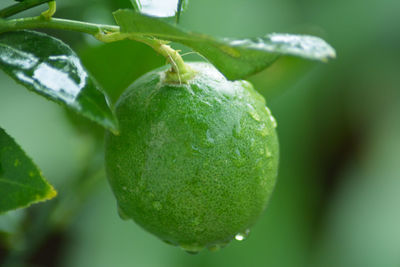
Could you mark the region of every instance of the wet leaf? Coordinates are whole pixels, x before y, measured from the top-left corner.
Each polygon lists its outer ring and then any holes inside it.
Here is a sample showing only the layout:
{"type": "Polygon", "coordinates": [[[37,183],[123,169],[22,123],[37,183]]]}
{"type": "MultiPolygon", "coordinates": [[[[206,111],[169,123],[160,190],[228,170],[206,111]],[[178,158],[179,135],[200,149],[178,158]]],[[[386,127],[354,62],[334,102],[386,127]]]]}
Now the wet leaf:
{"type": "Polygon", "coordinates": [[[8,134],[0,127],[0,214],[4,212],[28,206],[34,203],[51,199],[57,194],[53,187],[43,178],[40,171],[32,161],[8,134]]]}
{"type": "Polygon", "coordinates": [[[188,4],[188,0],[131,0],[133,5],[138,12],[151,16],[158,17],[172,17],[176,15],[178,19],[179,18],[181,11],[185,10],[188,4]]]}
{"type": "Polygon", "coordinates": [[[273,33],[260,38],[246,39],[217,38],[202,34],[194,33],[183,29],[161,20],[140,14],[131,10],[119,10],[114,13],[115,20],[121,27],[121,31],[127,33],[138,34],[137,33],[183,44],[200,53],[221,71],[228,79],[233,80],[245,78],[266,68],[272,64],[279,56],[288,55],[300,57],[313,60],[324,61],[335,57],[335,50],[323,40],[317,37],[301,35],[281,34],[273,33]]]}
{"type": "Polygon", "coordinates": [[[31,31],[17,31],[15,32],[4,33],[0,35],[0,68],[22,85],[31,90],[51,100],[63,105],[96,122],[113,132],[117,132],[117,121],[108,104],[107,97],[88,74],[82,65],[80,60],[70,47],[61,41],[45,34],[31,31]]]}

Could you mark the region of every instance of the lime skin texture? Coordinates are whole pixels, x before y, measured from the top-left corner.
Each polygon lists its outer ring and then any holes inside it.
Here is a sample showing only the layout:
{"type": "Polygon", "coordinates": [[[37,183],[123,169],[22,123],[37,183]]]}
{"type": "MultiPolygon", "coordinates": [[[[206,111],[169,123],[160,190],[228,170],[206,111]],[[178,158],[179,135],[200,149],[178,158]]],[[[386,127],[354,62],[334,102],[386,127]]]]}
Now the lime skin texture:
{"type": "Polygon", "coordinates": [[[105,155],[108,180],[117,200],[120,216],[124,219],[132,219],[141,226],[167,243],[182,247],[186,251],[195,253],[205,248],[215,250],[228,244],[237,234],[246,233],[263,211],[273,190],[277,175],[279,151],[275,120],[266,106],[264,98],[254,90],[251,84],[245,81],[230,82],[211,65],[207,63],[187,63],[196,74],[185,84],[168,82],[166,74],[168,69],[164,67],[148,73],[137,80],[125,91],[116,104],[116,112],[120,125],[120,135],[107,133],[105,155]]]}

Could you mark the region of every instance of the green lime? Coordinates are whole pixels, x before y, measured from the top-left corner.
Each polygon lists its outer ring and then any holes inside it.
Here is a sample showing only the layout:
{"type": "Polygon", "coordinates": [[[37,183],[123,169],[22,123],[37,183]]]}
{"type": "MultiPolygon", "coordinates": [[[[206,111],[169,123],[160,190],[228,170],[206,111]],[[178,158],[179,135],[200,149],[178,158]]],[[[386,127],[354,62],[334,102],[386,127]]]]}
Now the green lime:
{"type": "Polygon", "coordinates": [[[146,74],[133,83],[120,98],[116,105],[116,113],[120,123],[120,135],[116,136],[110,133],[106,134],[106,166],[109,182],[116,197],[121,217],[133,220],[147,230],[168,243],[179,246],[189,252],[195,253],[206,247],[213,250],[225,245],[235,238],[239,240],[243,239],[251,226],[264,210],[276,182],[279,152],[275,121],[265,103],[264,98],[254,90],[251,84],[245,81],[228,81],[212,65],[205,63],[186,63],[197,73],[185,84],[171,83],[166,80],[167,67],[161,68],[146,74]]]}

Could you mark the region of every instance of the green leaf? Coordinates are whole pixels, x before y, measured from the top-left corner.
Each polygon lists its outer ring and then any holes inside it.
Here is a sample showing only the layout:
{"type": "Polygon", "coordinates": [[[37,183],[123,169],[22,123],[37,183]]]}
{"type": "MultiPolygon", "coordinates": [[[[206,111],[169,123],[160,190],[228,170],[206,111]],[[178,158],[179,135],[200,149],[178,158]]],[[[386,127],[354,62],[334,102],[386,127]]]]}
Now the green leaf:
{"type": "Polygon", "coordinates": [[[63,105],[96,122],[115,133],[117,130],[117,121],[109,106],[107,97],[85,70],[79,58],[71,49],[71,48],[61,41],[45,34],[31,31],[18,31],[5,33],[0,35],[0,66],[4,71],[18,82],[27,88],[51,100],[63,105]]]}
{"type": "Polygon", "coordinates": [[[57,193],[51,185],[42,177],[41,173],[32,161],[8,134],[0,127],[0,213],[28,206],[34,203],[51,199],[56,196],[57,193]]]}
{"type": "Polygon", "coordinates": [[[217,38],[202,34],[194,33],[180,28],[176,25],[173,25],[159,19],[139,14],[131,10],[119,10],[113,13],[117,23],[121,27],[121,31],[125,33],[141,34],[180,43],[185,45],[200,53],[206,58],[225,75],[228,79],[233,80],[245,78],[266,68],[272,64],[279,56],[288,55],[301,57],[312,60],[325,61],[335,57],[335,50],[323,40],[317,37],[301,35],[279,34],[275,33],[269,34],[264,37],[248,39],[217,38]]]}
{"type": "Polygon", "coordinates": [[[131,1],[137,12],[151,16],[158,17],[172,17],[176,15],[179,17],[181,12],[188,6],[188,0],[131,0],[131,1]]]}

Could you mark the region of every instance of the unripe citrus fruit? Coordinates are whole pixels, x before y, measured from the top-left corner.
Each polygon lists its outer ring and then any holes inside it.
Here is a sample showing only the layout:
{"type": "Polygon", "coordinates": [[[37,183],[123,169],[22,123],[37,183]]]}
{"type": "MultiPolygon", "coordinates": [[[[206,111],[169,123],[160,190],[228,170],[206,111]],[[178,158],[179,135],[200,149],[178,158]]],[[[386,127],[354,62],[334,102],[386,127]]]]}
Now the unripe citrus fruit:
{"type": "Polygon", "coordinates": [[[195,76],[184,84],[168,82],[166,78],[167,67],[150,72],[134,82],[120,98],[116,105],[116,113],[120,123],[120,135],[116,136],[110,133],[106,134],[106,166],[109,182],[116,197],[121,217],[128,219],[132,219],[148,231],[169,243],[180,246],[190,252],[197,252],[206,247],[214,249],[226,244],[236,236],[241,239],[240,233],[246,233],[265,208],[276,181],[278,161],[278,142],[275,129],[276,123],[265,104],[263,97],[256,92],[250,83],[243,81],[228,82],[212,65],[205,63],[187,63],[195,72],[195,76]]]}

